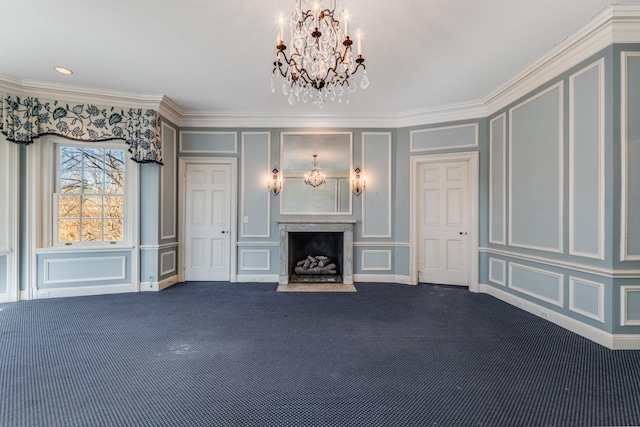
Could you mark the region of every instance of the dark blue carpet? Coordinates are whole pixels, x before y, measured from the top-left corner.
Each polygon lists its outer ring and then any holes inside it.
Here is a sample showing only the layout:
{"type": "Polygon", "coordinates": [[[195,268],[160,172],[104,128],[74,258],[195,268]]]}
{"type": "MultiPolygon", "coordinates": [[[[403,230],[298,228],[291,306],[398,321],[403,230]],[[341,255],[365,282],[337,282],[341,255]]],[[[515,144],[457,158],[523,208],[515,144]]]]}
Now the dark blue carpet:
{"type": "Polygon", "coordinates": [[[9,427],[108,426],[580,426],[627,426],[640,424],[640,351],[611,351],[491,297],[469,293],[466,289],[425,285],[357,284],[358,293],[276,293],[272,284],[185,283],[158,293],[126,294],[0,304],[0,425],[9,427]]]}

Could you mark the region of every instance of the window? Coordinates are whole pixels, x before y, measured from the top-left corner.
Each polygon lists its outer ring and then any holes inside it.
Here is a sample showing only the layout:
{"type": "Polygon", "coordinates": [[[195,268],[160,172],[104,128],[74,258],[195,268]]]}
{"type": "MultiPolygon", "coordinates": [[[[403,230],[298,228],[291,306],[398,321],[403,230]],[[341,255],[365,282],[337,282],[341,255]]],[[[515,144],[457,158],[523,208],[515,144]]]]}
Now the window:
{"type": "Polygon", "coordinates": [[[89,243],[118,243],[124,241],[126,222],[126,212],[125,208],[127,187],[126,182],[126,150],[81,145],[58,144],[56,149],[57,169],[54,199],[54,241],[60,244],[89,243]]]}

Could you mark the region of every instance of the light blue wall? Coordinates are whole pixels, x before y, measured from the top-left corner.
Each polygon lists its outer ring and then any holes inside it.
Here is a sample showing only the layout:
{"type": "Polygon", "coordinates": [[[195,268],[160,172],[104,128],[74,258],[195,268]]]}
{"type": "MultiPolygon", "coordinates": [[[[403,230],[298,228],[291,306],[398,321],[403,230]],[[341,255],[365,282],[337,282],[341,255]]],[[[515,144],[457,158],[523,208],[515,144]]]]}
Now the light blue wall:
{"type": "Polygon", "coordinates": [[[626,147],[626,179],[624,183],[626,187],[627,229],[626,235],[627,241],[627,254],[632,257],[640,258],[640,169],[638,165],[640,161],[640,120],[637,119],[640,115],[640,56],[632,56],[627,59],[627,78],[625,82],[627,89],[627,130],[626,142],[623,134],[623,143],[626,147]]]}
{"type": "Polygon", "coordinates": [[[151,164],[140,164],[140,264],[139,279],[144,290],[151,288],[150,283],[155,283],[177,276],[178,244],[178,197],[177,188],[178,181],[177,158],[178,131],[176,126],[164,118],[161,123],[163,154],[163,165],[151,164]]]}
{"type": "Polygon", "coordinates": [[[563,182],[561,157],[563,154],[560,128],[563,117],[561,107],[563,93],[562,88],[556,86],[547,92],[531,98],[510,110],[510,119],[509,158],[510,170],[508,182],[510,202],[508,213],[510,220],[509,241],[511,245],[547,251],[558,252],[562,251],[562,237],[561,232],[562,220],[563,182]]]}
{"type": "MultiPolygon", "coordinates": [[[[506,216],[503,217],[502,166],[490,168],[491,192],[490,198],[492,238],[487,247],[481,247],[480,281],[549,310],[611,333],[640,333],[637,325],[621,325],[622,286],[639,285],[639,279],[623,278],[638,270],[638,261],[620,263],[621,149],[620,145],[621,51],[627,49],[640,50],[635,46],[610,47],[569,70],[491,116],[492,124],[490,138],[492,164],[498,165],[504,146],[506,150],[506,216]],[[502,244],[500,230],[506,229],[506,243],[502,244]],[[506,142],[502,135],[503,123],[506,130],[506,142]]],[[[640,113],[640,59],[629,66],[631,84],[627,88],[633,111],[628,113],[635,119],[640,113]]],[[[640,209],[640,198],[633,191],[629,198],[630,215],[636,220],[638,216],[633,209],[640,209]]],[[[636,294],[631,293],[626,307],[629,317],[640,315],[634,299],[636,294]]],[[[640,127],[630,129],[632,141],[640,140],[640,127]]],[[[640,236],[640,229],[633,222],[629,230],[640,236]]],[[[640,183],[639,175],[630,178],[640,183]]]]}
{"type": "Polygon", "coordinates": [[[121,284],[128,284],[132,283],[131,270],[131,251],[124,251],[92,252],[82,252],[41,254],[37,256],[37,289],[47,289],[95,286],[105,286],[121,284]]]}
{"type": "Polygon", "coordinates": [[[0,294],[2,294],[6,293],[7,289],[7,257],[5,256],[0,256],[0,294]]]}
{"type": "MultiPolygon", "coordinates": [[[[365,176],[370,172],[365,193],[358,196],[348,193],[352,200],[352,215],[319,215],[312,218],[357,220],[354,229],[354,274],[408,275],[408,225],[402,221],[402,217],[408,217],[408,185],[403,184],[409,175],[399,181],[395,173],[398,147],[395,130],[389,129],[283,129],[181,128],[180,157],[194,156],[197,147],[197,157],[239,157],[239,168],[237,273],[241,278],[277,275],[279,270],[279,238],[278,219],[310,219],[309,215],[280,213],[280,196],[267,192],[266,180],[272,167],[280,167],[280,142],[282,132],[352,132],[353,150],[353,165],[363,168],[365,176]],[[383,261],[376,251],[385,251],[390,254],[391,261],[389,266],[385,254],[384,265],[368,265],[363,270],[362,261],[364,257],[369,264],[383,261]],[[397,209],[397,198],[407,201],[403,208],[397,209]],[[239,142],[236,152],[233,152],[234,140],[239,142]],[[363,215],[366,215],[367,231],[363,226],[363,215]],[[222,136],[227,141],[224,145],[219,140],[222,136]],[[400,223],[401,234],[395,231],[400,223]],[[368,204],[363,210],[363,202],[368,204]]],[[[404,162],[408,163],[408,145],[401,148],[406,155],[404,162]]]]}
{"type": "Polygon", "coordinates": [[[570,175],[569,191],[570,203],[570,224],[574,225],[570,232],[570,251],[576,254],[595,257],[604,257],[603,249],[604,241],[603,235],[604,229],[604,189],[601,185],[604,180],[604,148],[602,115],[605,101],[601,96],[604,68],[597,62],[595,66],[574,77],[570,82],[570,102],[574,112],[570,119],[569,161],[570,175]]]}

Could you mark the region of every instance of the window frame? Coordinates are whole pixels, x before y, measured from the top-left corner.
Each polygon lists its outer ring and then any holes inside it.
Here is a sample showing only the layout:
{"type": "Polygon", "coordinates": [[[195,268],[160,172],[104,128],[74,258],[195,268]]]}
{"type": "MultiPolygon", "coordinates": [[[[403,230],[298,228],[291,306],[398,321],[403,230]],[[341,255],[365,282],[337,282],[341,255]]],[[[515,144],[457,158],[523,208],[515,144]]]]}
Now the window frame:
{"type": "Polygon", "coordinates": [[[43,176],[50,176],[43,184],[43,195],[45,199],[42,210],[45,220],[43,226],[42,240],[45,247],[72,249],[77,248],[87,249],[92,248],[130,248],[138,245],[134,237],[137,230],[138,202],[138,165],[130,159],[125,141],[81,142],[70,140],[55,136],[50,136],[44,139],[42,149],[47,152],[42,158],[51,160],[47,163],[52,166],[48,174],[44,169],[43,176]],[[58,213],[57,194],[61,194],[60,183],[61,166],[60,161],[60,147],[89,148],[104,150],[119,150],[124,152],[125,162],[124,180],[125,184],[123,218],[123,230],[122,241],[112,241],[106,240],[94,241],[63,242],[58,240],[58,213]]]}

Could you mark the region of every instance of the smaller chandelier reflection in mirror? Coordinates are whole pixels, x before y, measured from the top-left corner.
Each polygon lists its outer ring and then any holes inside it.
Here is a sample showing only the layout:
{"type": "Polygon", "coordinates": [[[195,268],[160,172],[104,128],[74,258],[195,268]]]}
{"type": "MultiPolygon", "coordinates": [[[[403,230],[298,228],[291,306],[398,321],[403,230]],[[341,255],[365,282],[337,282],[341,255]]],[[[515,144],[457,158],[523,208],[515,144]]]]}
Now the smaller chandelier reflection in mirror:
{"type": "Polygon", "coordinates": [[[321,172],[317,162],[317,154],[313,154],[312,169],[304,175],[304,183],[314,188],[322,185],[326,182],[325,175],[321,172]]]}

